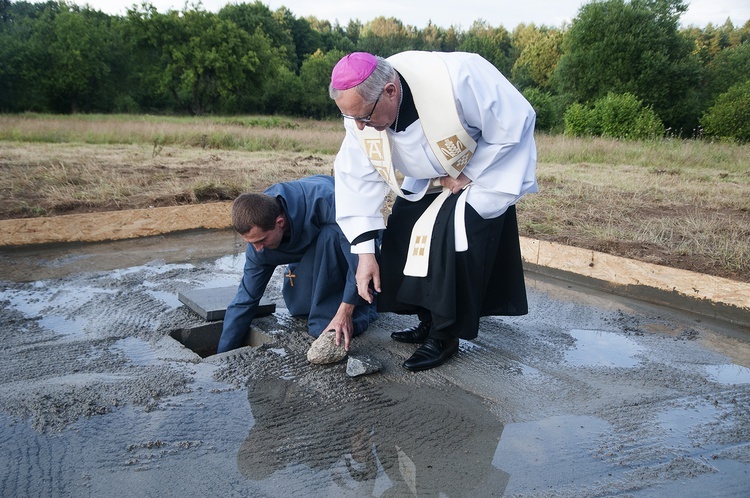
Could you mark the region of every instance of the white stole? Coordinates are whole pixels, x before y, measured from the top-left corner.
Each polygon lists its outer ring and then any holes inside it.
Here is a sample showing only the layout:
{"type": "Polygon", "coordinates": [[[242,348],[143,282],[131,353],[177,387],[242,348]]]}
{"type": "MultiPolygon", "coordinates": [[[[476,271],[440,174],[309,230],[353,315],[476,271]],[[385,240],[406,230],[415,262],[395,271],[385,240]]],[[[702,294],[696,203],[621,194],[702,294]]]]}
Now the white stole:
{"type": "MultiPolygon", "coordinates": [[[[427,275],[429,267],[429,259],[433,228],[439,211],[445,201],[450,196],[451,192],[447,187],[430,205],[419,218],[412,229],[406,263],[403,272],[405,276],[423,277],[427,275]]],[[[457,201],[454,214],[455,244],[455,252],[461,252],[468,250],[468,241],[465,226],[465,207],[468,188],[465,188],[457,201]]]]}
{"type": "MultiPolygon", "coordinates": [[[[392,56],[388,60],[409,84],[423,131],[434,154],[447,174],[456,179],[474,154],[477,144],[462,126],[456,106],[442,104],[449,102],[455,104],[452,83],[447,67],[436,52],[407,51],[392,56]]],[[[439,209],[450,194],[449,189],[444,189],[417,221],[412,231],[404,274],[408,276],[423,277],[427,275],[432,231],[439,209]]],[[[376,170],[396,194],[410,201],[416,201],[422,198],[426,190],[411,194],[405,194],[399,185],[394,171],[390,135],[366,126],[356,133],[361,146],[376,170]]],[[[466,188],[457,202],[454,220],[457,253],[468,248],[464,219],[466,196],[466,188]]]]}
{"type": "Polygon", "coordinates": [[[391,56],[388,60],[409,84],[424,133],[433,152],[447,174],[453,178],[457,178],[471,158],[477,146],[476,142],[463,128],[456,108],[452,82],[446,65],[436,52],[407,51],[391,56]]]}

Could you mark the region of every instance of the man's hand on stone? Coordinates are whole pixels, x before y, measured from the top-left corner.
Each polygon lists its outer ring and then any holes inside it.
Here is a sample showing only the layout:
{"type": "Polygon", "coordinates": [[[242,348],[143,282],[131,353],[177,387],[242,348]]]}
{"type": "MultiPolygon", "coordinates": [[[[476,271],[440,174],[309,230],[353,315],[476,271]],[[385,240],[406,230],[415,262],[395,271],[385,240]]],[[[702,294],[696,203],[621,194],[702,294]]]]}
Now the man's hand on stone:
{"type": "Polygon", "coordinates": [[[344,349],[348,352],[353,332],[353,324],[352,317],[354,310],[354,305],[343,303],[342,302],[337,312],[325,330],[332,330],[336,333],[335,344],[340,346],[342,336],[344,340],[344,349]]]}

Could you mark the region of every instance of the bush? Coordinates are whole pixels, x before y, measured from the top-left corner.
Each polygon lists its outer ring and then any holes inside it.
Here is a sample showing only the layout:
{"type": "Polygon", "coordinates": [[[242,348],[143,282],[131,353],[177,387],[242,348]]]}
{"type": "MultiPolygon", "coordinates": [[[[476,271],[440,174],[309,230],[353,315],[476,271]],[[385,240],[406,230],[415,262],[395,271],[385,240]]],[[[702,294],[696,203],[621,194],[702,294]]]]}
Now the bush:
{"type": "Polygon", "coordinates": [[[610,93],[605,97],[595,101],[592,108],[587,108],[580,104],[572,104],[565,113],[565,132],[575,136],[598,135],[612,138],[634,140],[651,140],[661,138],[664,134],[665,130],[662,122],[650,106],[646,106],[636,97],[630,93],[620,94],[610,93]]]}
{"type": "Polygon", "coordinates": [[[548,92],[543,91],[537,88],[525,88],[522,93],[532,106],[536,113],[536,129],[548,131],[552,131],[563,123],[563,117],[561,101],[560,97],[555,96],[548,92]]]}
{"type": "Polygon", "coordinates": [[[586,107],[579,103],[574,103],[567,108],[564,114],[564,133],[566,134],[580,137],[585,136],[598,135],[599,131],[595,126],[593,110],[586,107]]]}
{"type": "Polygon", "coordinates": [[[719,96],[715,105],[708,109],[701,119],[701,123],[705,135],[718,138],[723,140],[745,142],[750,141],[750,80],[743,83],[732,86],[729,90],[719,96]]]}
{"type": "Polygon", "coordinates": [[[113,112],[120,114],[126,113],[133,114],[140,112],[140,109],[137,102],[129,95],[118,95],[114,97],[113,106],[113,112]]]}
{"type": "Polygon", "coordinates": [[[594,118],[600,127],[601,136],[622,139],[643,140],[661,138],[664,133],[664,126],[651,107],[645,107],[637,97],[629,93],[621,94],[610,93],[605,97],[596,101],[594,105],[594,118]]]}

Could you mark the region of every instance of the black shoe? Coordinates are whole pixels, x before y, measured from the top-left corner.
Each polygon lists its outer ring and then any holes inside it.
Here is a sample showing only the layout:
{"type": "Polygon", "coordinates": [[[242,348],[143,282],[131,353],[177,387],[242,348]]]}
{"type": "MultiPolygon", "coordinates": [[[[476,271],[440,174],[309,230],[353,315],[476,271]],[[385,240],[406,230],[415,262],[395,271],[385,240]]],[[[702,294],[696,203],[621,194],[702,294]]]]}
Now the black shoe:
{"type": "Polygon", "coordinates": [[[397,332],[393,332],[390,337],[397,342],[408,343],[422,343],[428,338],[432,325],[432,321],[421,321],[419,325],[397,332]]]}
{"type": "Polygon", "coordinates": [[[440,365],[458,351],[459,347],[459,339],[452,339],[440,340],[431,337],[420,347],[416,350],[412,356],[403,363],[403,367],[412,371],[417,371],[426,370],[440,365]]]}

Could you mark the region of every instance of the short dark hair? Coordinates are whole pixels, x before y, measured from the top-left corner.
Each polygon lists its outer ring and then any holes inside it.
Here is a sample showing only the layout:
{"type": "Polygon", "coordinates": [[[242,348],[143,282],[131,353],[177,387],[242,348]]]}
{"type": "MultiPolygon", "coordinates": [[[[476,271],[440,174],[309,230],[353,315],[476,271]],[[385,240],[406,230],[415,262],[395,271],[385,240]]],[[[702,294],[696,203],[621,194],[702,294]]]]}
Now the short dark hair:
{"type": "Polygon", "coordinates": [[[249,232],[253,227],[257,227],[261,230],[265,231],[272,230],[275,226],[277,217],[282,214],[282,209],[281,204],[277,198],[269,195],[256,193],[244,193],[235,199],[232,206],[232,226],[239,234],[243,235],[249,232]]]}

